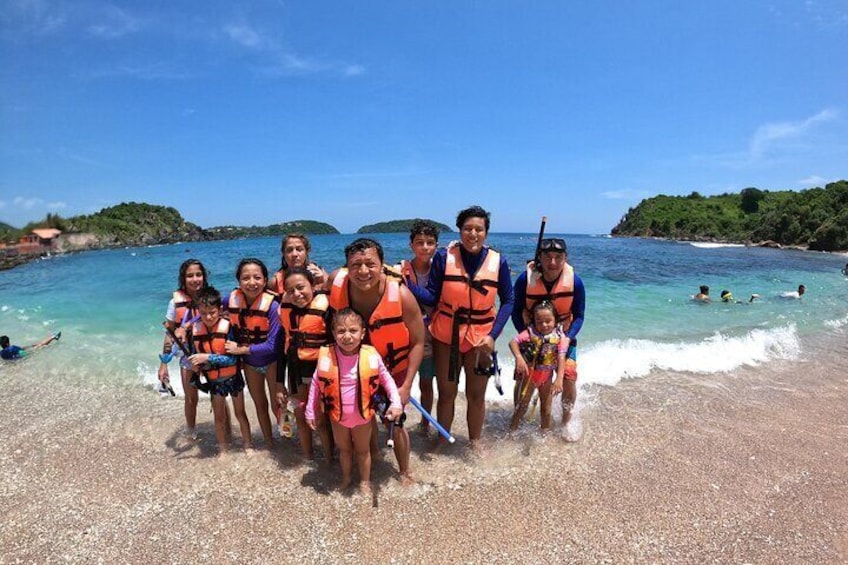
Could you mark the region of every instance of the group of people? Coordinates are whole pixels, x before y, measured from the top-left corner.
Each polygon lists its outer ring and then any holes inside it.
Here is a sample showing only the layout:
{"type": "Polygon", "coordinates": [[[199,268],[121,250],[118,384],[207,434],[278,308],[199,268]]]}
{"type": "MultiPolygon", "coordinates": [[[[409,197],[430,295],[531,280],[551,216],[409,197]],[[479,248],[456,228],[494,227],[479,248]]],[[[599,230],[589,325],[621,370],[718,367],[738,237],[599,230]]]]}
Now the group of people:
{"type": "MultiPolygon", "coordinates": [[[[512,284],[507,258],[486,244],[491,214],[477,205],[458,212],[456,223],[461,239],[439,248],[439,230],[429,222],[417,221],[410,232],[411,259],[392,267],[386,264],[381,243],[369,238],[356,239],[345,248],[345,265],[329,274],[309,259],[310,241],[304,234],[287,234],[281,244],[281,266],[272,276],[259,258],[242,258],[235,271],[237,287],[225,296],[209,286],[206,270],[200,261],[191,258],[180,265],[179,288],[173,294],[166,313],[166,335],[158,374],[163,386],[170,386],[168,364],[178,347],[184,353],[180,358],[187,430],[195,438],[198,389],[211,393],[218,447],[226,452],[231,421],[225,399],[231,396],[246,450],[252,447],[249,421],[245,415],[243,391],[246,386],[252,398],[266,446],[274,444],[270,410],[282,421],[290,406],[293,410],[303,456],[313,458],[313,431],[319,434],[326,461],[331,461],[338,448],[343,488],[351,484],[354,459],[363,491],[369,488],[371,454],[376,451],[378,418],[388,427],[402,482],[410,482],[410,437],[403,423],[415,376],[419,375],[420,409],[429,415],[434,403],[433,380],[438,391],[434,426],[439,432],[435,448],[450,436],[460,376],[464,371],[469,441],[477,447],[485,422],[485,390],[496,369],[495,342],[511,318],[518,334],[509,346],[516,359],[514,429],[534,392],[538,390],[542,428],[550,428],[553,396],[562,392],[563,424],[569,421],[576,397],[576,338],[582,326],[585,306],[584,285],[568,263],[566,243],[562,238],[539,239],[535,256],[512,284]]],[[[422,418],[421,432],[430,434],[429,418],[422,418]]]]}
{"type": "MultiPolygon", "coordinates": [[[[731,291],[725,289],[720,292],[720,301],[724,303],[741,304],[752,303],[756,300],[761,298],[760,294],[752,293],[746,303],[738,300],[734,297],[731,291]]],[[[704,303],[711,303],[712,300],[709,294],[710,290],[709,285],[700,285],[698,293],[692,296],[693,301],[704,303]]],[[[780,293],[780,298],[790,298],[799,299],[806,293],[806,285],[800,284],[796,291],[785,291],[780,293]]]]}

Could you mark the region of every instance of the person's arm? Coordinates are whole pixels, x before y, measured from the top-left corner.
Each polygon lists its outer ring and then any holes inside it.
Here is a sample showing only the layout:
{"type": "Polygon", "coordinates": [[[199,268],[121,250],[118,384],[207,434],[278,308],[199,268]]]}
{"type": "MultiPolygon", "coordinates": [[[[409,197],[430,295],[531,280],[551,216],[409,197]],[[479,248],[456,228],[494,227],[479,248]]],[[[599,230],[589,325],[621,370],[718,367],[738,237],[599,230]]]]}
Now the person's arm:
{"type": "Polygon", "coordinates": [[[585,288],[581,278],[575,274],[574,277],[574,293],[571,307],[572,319],[571,325],[566,334],[570,341],[575,341],[577,335],[580,331],[584,322],[585,302],[585,288]]]}
{"type": "Polygon", "coordinates": [[[399,390],[391,375],[386,368],[382,360],[380,358],[378,364],[379,370],[379,380],[381,385],[387,393],[390,404],[386,412],[387,419],[391,421],[397,421],[401,416],[403,412],[403,404],[401,401],[401,395],[399,390]]]}
{"type": "Polygon", "coordinates": [[[522,332],[527,328],[523,317],[524,307],[526,300],[527,278],[526,270],[523,270],[518,276],[513,287],[514,299],[514,303],[513,310],[511,315],[513,324],[517,332],[522,332]]]}
{"type": "Polygon", "coordinates": [[[498,292],[500,304],[495,321],[489,335],[495,340],[501,333],[512,314],[515,301],[514,296],[513,285],[511,280],[510,269],[505,257],[501,254],[501,261],[498,280],[498,292]]]}
{"type": "Polygon", "coordinates": [[[403,317],[403,322],[409,333],[409,341],[410,349],[408,359],[408,365],[403,385],[401,387],[400,397],[404,403],[408,401],[413,381],[423,358],[425,337],[425,333],[422,314],[413,294],[403,286],[399,286],[403,317]]]}
{"type": "Polygon", "coordinates": [[[446,248],[440,248],[432,258],[428,282],[425,288],[418,285],[410,279],[407,279],[407,286],[413,294],[415,298],[420,304],[433,307],[437,305],[439,300],[444,276],[446,260],[446,248]]]}
{"type": "Polygon", "coordinates": [[[312,430],[316,430],[316,408],[319,400],[320,392],[318,381],[317,367],[311,381],[308,397],[305,407],[304,417],[312,430]]]}
{"type": "Polygon", "coordinates": [[[280,332],[280,325],[278,311],[279,305],[276,299],[275,299],[268,311],[267,316],[269,323],[269,330],[267,339],[263,342],[247,346],[247,354],[260,356],[267,355],[276,352],[277,342],[280,332]]]}
{"type": "Polygon", "coordinates": [[[528,373],[528,368],[525,360],[520,350],[520,345],[523,339],[525,332],[522,332],[510,341],[509,346],[515,360],[514,378],[516,379],[526,376],[528,373]]]}

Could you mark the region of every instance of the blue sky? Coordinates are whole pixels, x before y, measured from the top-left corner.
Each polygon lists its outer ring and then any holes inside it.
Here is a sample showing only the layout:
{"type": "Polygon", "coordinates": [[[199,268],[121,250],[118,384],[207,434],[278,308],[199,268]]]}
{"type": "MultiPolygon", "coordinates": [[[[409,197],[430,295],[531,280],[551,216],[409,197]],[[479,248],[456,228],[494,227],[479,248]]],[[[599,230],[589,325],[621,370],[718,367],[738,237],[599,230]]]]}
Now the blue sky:
{"type": "Polygon", "coordinates": [[[754,186],[765,189],[801,189],[848,177],[848,1],[585,2],[449,1],[439,2],[191,1],[5,0],[0,5],[0,220],[18,226],[52,212],[70,216],[133,200],[177,207],[187,219],[205,227],[227,224],[262,225],[303,218],[325,220],[347,233],[374,221],[417,216],[431,217],[452,225],[457,210],[477,202],[492,212],[492,231],[535,231],[543,213],[552,232],[607,233],[629,207],[654,194],[715,194],[754,186]]]}

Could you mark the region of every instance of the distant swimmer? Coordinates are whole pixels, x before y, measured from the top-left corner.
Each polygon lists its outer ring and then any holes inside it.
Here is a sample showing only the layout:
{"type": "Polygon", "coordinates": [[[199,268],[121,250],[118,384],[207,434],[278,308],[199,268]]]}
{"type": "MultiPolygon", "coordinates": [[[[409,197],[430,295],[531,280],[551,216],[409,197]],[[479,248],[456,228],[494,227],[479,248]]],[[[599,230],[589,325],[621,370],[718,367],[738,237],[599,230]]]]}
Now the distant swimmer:
{"type": "Polygon", "coordinates": [[[693,300],[706,303],[710,303],[711,299],[709,295],[709,286],[705,285],[701,285],[699,288],[699,293],[693,296],[693,300]]]}
{"type": "MultiPolygon", "coordinates": [[[[721,301],[725,303],[746,304],[746,303],[735,299],[732,294],[729,290],[722,290],[720,295],[721,301]]],[[[752,293],[747,303],[749,304],[760,298],[760,295],[756,293],[752,293]]]]}
{"type": "Polygon", "coordinates": [[[0,336],[0,349],[1,347],[0,356],[3,360],[13,360],[20,359],[28,355],[30,351],[34,351],[47,345],[61,337],[61,332],[58,332],[53,335],[40,342],[33,345],[21,347],[22,346],[12,345],[8,336],[0,336]]]}
{"type": "Polygon", "coordinates": [[[841,270],[841,272],[844,276],[848,276],[848,263],[846,263],[845,268],[844,266],[841,270]]]}
{"type": "Polygon", "coordinates": [[[781,298],[792,299],[799,299],[805,294],[806,288],[803,284],[799,286],[797,291],[788,291],[780,293],[781,298]]]}

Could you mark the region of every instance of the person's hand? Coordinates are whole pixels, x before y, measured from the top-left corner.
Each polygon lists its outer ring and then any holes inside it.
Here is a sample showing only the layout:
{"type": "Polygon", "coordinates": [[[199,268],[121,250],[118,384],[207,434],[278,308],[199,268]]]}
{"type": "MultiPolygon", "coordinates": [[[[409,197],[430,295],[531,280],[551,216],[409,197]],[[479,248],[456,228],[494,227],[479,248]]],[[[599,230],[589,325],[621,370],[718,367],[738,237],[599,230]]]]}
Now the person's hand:
{"type": "Polygon", "coordinates": [[[190,362],[195,370],[199,369],[206,364],[207,364],[210,356],[210,354],[206,353],[197,353],[199,354],[194,354],[188,357],[189,362],[190,362]]]}
{"type": "Polygon", "coordinates": [[[490,335],[486,335],[479,340],[476,345],[476,349],[478,353],[478,363],[487,366],[491,363],[491,356],[494,349],[494,340],[490,335]],[[486,360],[488,357],[488,363],[486,360]]]}
{"type": "Polygon", "coordinates": [[[307,418],[306,421],[307,424],[311,430],[316,431],[317,427],[316,420],[311,418],[307,418]]]}
{"type": "Polygon", "coordinates": [[[158,372],[158,378],[162,383],[166,383],[170,380],[168,368],[167,364],[161,363],[158,372]]]}
{"type": "Polygon", "coordinates": [[[515,366],[514,377],[517,379],[526,377],[528,374],[528,367],[523,357],[518,357],[515,362],[515,366]]]}
{"type": "Polygon", "coordinates": [[[399,387],[398,390],[401,400],[401,405],[405,405],[408,403],[411,392],[412,383],[410,381],[409,385],[405,384],[399,387]]]}
{"type": "Polygon", "coordinates": [[[186,342],[186,330],[184,327],[180,326],[175,329],[174,333],[178,339],[182,342],[186,342]]]}
{"type": "Polygon", "coordinates": [[[386,410],[386,418],[388,421],[397,422],[401,417],[403,413],[403,408],[391,407],[386,410]]]}
{"type": "Polygon", "coordinates": [[[230,355],[240,355],[240,348],[236,341],[225,341],[225,352],[230,355]]]}
{"type": "Polygon", "coordinates": [[[551,394],[552,396],[563,392],[563,378],[558,378],[554,380],[551,389],[551,394]]]}
{"type": "Polygon", "coordinates": [[[324,283],[325,277],[323,269],[314,264],[311,263],[306,266],[307,271],[308,271],[312,274],[315,285],[320,285],[324,283]]]}

